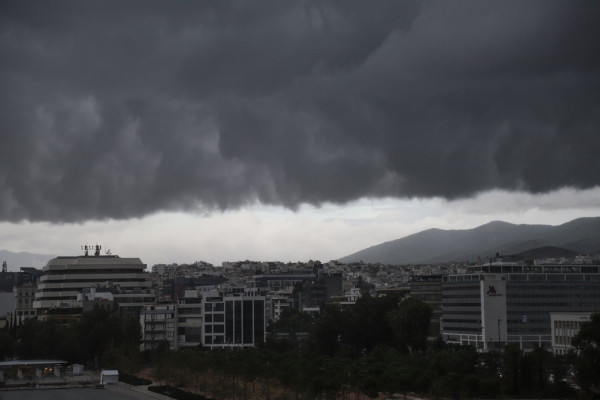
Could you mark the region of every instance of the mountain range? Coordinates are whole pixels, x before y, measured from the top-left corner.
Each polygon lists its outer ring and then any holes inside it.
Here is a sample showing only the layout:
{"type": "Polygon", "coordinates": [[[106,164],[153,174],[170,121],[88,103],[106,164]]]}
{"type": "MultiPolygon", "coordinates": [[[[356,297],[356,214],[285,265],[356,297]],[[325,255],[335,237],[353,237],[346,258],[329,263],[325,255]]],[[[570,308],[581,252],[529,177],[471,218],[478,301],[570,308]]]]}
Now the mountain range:
{"type": "Polygon", "coordinates": [[[347,263],[356,262],[393,264],[423,264],[458,261],[475,261],[478,257],[484,260],[497,254],[513,255],[541,248],[554,248],[554,253],[568,254],[568,250],[577,254],[600,254],[600,217],[576,219],[558,226],[515,224],[499,221],[494,221],[472,229],[456,230],[429,229],[418,233],[370,247],[339,259],[339,261],[347,263]]]}

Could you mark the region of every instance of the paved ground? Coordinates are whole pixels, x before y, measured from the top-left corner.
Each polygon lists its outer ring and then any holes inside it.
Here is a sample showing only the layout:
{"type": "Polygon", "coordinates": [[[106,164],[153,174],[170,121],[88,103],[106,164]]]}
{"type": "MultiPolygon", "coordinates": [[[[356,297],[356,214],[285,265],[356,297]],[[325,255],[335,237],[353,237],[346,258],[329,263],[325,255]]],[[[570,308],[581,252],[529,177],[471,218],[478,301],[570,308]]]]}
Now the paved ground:
{"type": "Polygon", "coordinates": [[[0,391],[0,399],[5,400],[79,400],[83,399],[88,400],[172,400],[171,398],[152,392],[148,391],[146,386],[136,387],[120,382],[117,384],[111,384],[105,385],[104,389],[88,388],[55,388],[51,389],[47,388],[4,390],[0,391]]]}
{"type": "Polygon", "coordinates": [[[78,400],[82,399],[89,400],[140,400],[153,399],[150,397],[137,397],[104,389],[84,388],[78,388],[68,389],[36,389],[20,390],[4,391],[0,392],[0,396],[2,396],[2,400],[78,400]]]}
{"type": "Polygon", "coordinates": [[[156,393],[147,390],[147,386],[133,386],[120,382],[116,385],[106,385],[106,390],[114,393],[119,394],[125,395],[138,400],[173,400],[172,398],[156,393]]]}

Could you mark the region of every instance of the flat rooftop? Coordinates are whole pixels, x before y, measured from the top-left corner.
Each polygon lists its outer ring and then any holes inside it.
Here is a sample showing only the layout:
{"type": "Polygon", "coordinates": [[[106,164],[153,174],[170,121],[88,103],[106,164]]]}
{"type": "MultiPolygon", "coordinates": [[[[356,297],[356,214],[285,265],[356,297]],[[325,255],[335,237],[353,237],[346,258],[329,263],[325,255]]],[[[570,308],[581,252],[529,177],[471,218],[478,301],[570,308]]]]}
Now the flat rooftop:
{"type": "Polygon", "coordinates": [[[45,360],[39,359],[41,360],[18,360],[4,361],[0,362],[0,367],[24,366],[46,365],[67,364],[67,361],[63,360],[45,360]]]}

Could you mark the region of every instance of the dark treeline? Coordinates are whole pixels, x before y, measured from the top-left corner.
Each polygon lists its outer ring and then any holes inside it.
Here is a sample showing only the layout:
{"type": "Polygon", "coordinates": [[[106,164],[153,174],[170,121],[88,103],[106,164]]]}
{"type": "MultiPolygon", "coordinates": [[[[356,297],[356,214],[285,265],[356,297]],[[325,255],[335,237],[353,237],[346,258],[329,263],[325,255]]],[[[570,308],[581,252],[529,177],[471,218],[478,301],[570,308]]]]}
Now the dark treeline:
{"type": "Polygon", "coordinates": [[[412,392],[437,398],[595,398],[600,374],[600,314],[595,314],[590,323],[584,326],[575,341],[582,353],[558,357],[541,348],[524,354],[518,347],[508,346],[504,352],[477,353],[474,348],[443,345],[441,341],[427,342],[431,309],[416,299],[400,300],[389,296],[380,298],[363,297],[354,307],[325,306],[317,317],[287,310],[277,323],[270,326],[269,340],[253,348],[207,350],[200,347],[171,352],[166,344],[153,352],[139,353],[140,330],[138,322],[99,310],[85,314],[81,320],[66,327],[47,322],[32,320],[15,330],[0,333],[0,356],[15,356],[21,358],[61,358],[69,361],[100,365],[105,368],[117,368],[129,374],[142,373],[159,384],[167,384],[219,400],[239,400],[362,399],[406,394],[412,392]],[[573,373],[582,390],[576,390],[575,384],[568,379],[573,373]],[[309,332],[306,340],[295,340],[301,332],[309,332]]]}
{"type": "Polygon", "coordinates": [[[25,320],[23,324],[0,332],[0,359],[10,358],[27,359],[61,359],[74,363],[80,363],[95,367],[106,365],[117,365],[128,369],[135,368],[140,362],[139,342],[141,338],[141,331],[139,321],[133,317],[125,318],[118,314],[112,313],[100,308],[96,308],[92,311],[84,313],[80,319],[68,325],[58,324],[52,320],[42,321],[35,318],[25,320]]]}

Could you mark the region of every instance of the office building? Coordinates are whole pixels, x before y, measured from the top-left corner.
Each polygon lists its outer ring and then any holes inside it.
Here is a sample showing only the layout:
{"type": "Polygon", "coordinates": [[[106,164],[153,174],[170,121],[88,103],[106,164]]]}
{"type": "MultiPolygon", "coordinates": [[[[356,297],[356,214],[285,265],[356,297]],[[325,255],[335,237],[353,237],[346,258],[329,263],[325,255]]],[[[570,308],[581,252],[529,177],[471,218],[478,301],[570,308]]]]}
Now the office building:
{"type": "Polygon", "coordinates": [[[202,300],[202,308],[204,312],[204,318],[202,330],[202,344],[207,347],[240,347],[253,346],[257,343],[264,342],[266,338],[265,296],[258,295],[257,289],[247,289],[242,293],[220,293],[216,292],[205,294],[202,300]]]}
{"type": "Polygon", "coordinates": [[[141,262],[139,258],[124,258],[114,255],[100,255],[98,251],[94,256],[57,257],[49,261],[43,269],[43,274],[40,278],[33,306],[38,316],[46,316],[54,314],[61,315],[67,314],[75,316],[82,311],[82,304],[80,294],[88,288],[97,288],[99,292],[111,292],[120,312],[124,314],[138,316],[143,304],[154,303],[155,297],[151,289],[152,284],[145,271],[146,265],[141,262]]]}
{"type": "Polygon", "coordinates": [[[449,343],[474,345],[478,350],[502,349],[508,343],[518,344],[521,349],[528,350],[538,347],[550,348],[552,344],[551,327],[551,312],[593,312],[600,309],[600,265],[486,265],[469,268],[465,274],[444,276],[442,282],[442,315],[441,328],[442,338],[449,343]]]}

